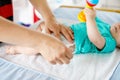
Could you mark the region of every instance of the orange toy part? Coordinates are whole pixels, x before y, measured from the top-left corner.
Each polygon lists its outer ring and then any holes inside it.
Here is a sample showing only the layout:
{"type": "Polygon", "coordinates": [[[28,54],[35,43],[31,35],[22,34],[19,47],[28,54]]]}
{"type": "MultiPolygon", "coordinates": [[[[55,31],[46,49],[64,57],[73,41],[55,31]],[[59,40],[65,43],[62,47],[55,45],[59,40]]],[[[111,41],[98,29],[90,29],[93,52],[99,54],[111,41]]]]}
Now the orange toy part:
{"type": "Polygon", "coordinates": [[[84,10],[82,10],[78,15],[78,20],[81,22],[86,22],[85,13],[84,15],[84,10]]]}

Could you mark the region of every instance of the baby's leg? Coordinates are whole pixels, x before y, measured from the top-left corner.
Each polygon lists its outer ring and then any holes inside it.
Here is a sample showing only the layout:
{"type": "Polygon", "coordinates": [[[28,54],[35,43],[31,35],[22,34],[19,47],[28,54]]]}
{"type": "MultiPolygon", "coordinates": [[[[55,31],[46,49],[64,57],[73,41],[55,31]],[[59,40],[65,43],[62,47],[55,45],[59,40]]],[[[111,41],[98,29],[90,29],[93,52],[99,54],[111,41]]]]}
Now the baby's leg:
{"type": "MultiPolygon", "coordinates": [[[[15,46],[7,46],[6,49],[6,53],[9,54],[15,55],[16,54],[23,54],[32,55],[40,53],[36,50],[32,48],[27,47],[15,46]]],[[[68,48],[73,52],[75,48],[75,45],[73,44],[71,45],[69,45],[68,48]]]]}
{"type": "Polygon", "coordinates": [[[40,53],[36,50],[32,48],[27,47],[15,46],[7,46],[6,49],[6,53],[9,54],[22,54],[20,53],[31,55],[37,54],[40,53]]]}

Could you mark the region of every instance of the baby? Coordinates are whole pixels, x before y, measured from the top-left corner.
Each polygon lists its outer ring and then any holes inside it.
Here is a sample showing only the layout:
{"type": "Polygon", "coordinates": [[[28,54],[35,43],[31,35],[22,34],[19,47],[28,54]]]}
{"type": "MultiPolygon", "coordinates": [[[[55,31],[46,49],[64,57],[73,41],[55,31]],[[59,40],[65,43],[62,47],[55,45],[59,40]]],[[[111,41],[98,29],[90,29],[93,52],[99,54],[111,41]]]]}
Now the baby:
{"type": "MultiPolygon", "coordinates": [[[[120,25],[117,26],[113,25],[111,26],[106,23],[102,21],[98,18],[96,16],[96,11],[94,9],[90,9],[86,8],[84,10],[86,18],[86,22],[75,24],[71,25],[70,28],[73,31],[74,35],[74,41],[75,45],[71,46],[70,49],[73,49],[75,54],[84,53],[82,54],[87,53],[108,53],[114,51],[114,50],[116,47],[120,47],[120,25]]],[[[12,47],[7,48],[7,53],[12,54],[21,53],[32,54],[36,54],[39,52],[36,50],[31,48],[25,47],[16,46],[12,46],[12,47]]],[[[44,23],[42,23],[41,26],[44,26],[44,23]]]]}

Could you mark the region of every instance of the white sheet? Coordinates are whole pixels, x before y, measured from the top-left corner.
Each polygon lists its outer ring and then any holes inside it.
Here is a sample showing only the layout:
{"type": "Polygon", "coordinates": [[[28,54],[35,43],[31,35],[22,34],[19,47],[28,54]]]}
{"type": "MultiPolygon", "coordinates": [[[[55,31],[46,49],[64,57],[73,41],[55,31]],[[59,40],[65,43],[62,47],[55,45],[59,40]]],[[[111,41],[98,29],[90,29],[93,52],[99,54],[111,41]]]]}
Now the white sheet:
{"type": "MultiPolygon", "coordinates": [[[[74,55],[73,59],[72,59],[70,64],[66,65],[67,64],[61,65],[52,65],[50,64],[40,56],[28,56],[23,54],[15,55],[7,55],[5,52],[4,45],[0,50],[0,57],[1,57],[11,62],[13,62],[15,63],[31,69],[39,71],[45,73],[52,75],[50,76],[55,76],[61,79],[62,80],[109,80],[113,72],[120,60],[120,50],[118,49],[116,49],[113,53],[109,54],[86,54],[74,55]]],[[[65,19],[59,19],[59,21],[65,24],[68,23],[73,24],[71,23],[76,23],[76,21],[69,20],[65,19]]],[[[64,39],[63,38],[63,42],[67,45],[70,44],[64,39]]]]}

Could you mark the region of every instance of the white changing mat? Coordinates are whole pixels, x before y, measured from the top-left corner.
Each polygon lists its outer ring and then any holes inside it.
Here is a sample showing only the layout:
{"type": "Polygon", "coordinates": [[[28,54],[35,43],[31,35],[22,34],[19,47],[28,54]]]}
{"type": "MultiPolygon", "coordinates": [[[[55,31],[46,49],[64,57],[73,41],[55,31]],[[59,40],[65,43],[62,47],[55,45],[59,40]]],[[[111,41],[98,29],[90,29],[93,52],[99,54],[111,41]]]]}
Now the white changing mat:
{"type": "MultiPolygon", "coordinates": [[[[20,65],[31,69],[36,70],[41,72],[46,73],[52,76],[56,76],[56,77],[61,79],[62,80],[109,80],[113,72],[120,60],[120,50],[118,49],[116,49],[113,53],[109,54],[84,54],[74,55],[73,59],[72,59],[70,64],[66,65],[67,64],[61,65],[52,65],[45,60],[40,56],[28,56],[23,54],[13,55],[7,55],[5,52],[5,48],[3,45],[0,49],[0,57],[1,57],[9,61],[20,65]]],[[[65,19],[59,19],[59,21],[65,24],[68,23],[72,24],[77,22],[65,19]]],[[[67,45],[69,44],[64,38],[63,42],[67,45]]]]}

